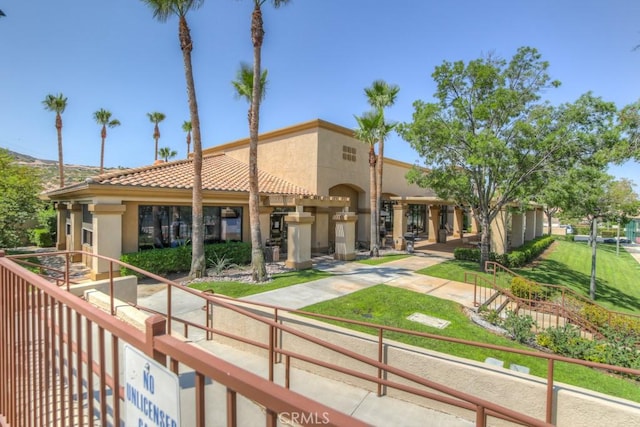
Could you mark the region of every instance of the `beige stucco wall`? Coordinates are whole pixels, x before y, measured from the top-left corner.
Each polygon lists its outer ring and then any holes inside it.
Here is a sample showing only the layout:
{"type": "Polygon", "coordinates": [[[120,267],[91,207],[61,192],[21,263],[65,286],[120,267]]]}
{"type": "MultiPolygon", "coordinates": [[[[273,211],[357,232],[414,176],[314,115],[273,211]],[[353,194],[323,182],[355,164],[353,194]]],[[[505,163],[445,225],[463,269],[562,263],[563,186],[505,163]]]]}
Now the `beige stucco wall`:
{"type": "MultiPolygon", "coordinates": [[[[479,362],[452,356],[392,341],[385,340],[383,355],[385,363],[429,380],[544,420],[546,411],[546,381],[542,378],[479,362]]],[[[640,417],[640,404],[560,383],[554,383],[554,422],[556,426],[597,425],[635,425],[640,417]]],[[[377,337],[333,326],[313,320],[279,312],[278,316],[279,322],[318,339],[331,343],[372,359],[377,359],[377,337]]],[[[283,349],[330,363],[376,376],[377,369],[288,333],[278,334],[278,341],[283,349]]],[[[268,343],[269,326],[241,314],[216,306],[213,318],[213,328],[263,343],[268,343]]],[[[361,380],[333,370],[329,370],[291,358],[291,366],[299,368],[376,392],[376,386],[369,381],[361,380]]],[[[385,394],[470,419],[475,421],[475,415],[465,410],[388,388],[385,394]]],[[[228,345],[266,357],[264,350],[216,335],[214,339],[228,345]]],[[[249,305],[253,313],[271,318],[273,311],[249,305]]],[[[389,373],[386,378],[391,381],[415,385],[389,373]]],[[[513,425],[503,421],[491,419],[490,426],[513,425]]]]}

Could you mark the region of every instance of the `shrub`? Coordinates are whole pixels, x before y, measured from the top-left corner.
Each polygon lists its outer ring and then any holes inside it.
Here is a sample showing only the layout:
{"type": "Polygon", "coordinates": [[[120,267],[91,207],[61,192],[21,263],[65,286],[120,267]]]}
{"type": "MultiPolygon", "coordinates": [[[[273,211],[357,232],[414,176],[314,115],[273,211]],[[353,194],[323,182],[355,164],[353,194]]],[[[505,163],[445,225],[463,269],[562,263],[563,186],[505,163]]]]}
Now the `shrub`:
{"type": "Polygon", "coordinates": [[[48,229],[44,228],[31,229],[29,233],[30,241],[34,244],[39,247],[49,247],[53,246],[53,239],[51,234],[48,229]]]}
{"type": "MultiPolygon", "coordinates": [[[[121,255],[121,261],[157,275],[165,275],[170,273],[185,272],[189,272],[191,265],[191,254],[192,250],[191,246],[185,245],[174,248],[154,249],[121,255]]],[[[237,242],[230,242],[228,243],[222,243],[205,245],[205,259],[210,260],[220,259],[224,258],[228,264],[247,265],[251,260],[251,246],[249,243],[237,242]]],[[[121,275],[128,275],[133,274],[139,277],[142,275],[133,272],[132,270],[123,267],[121,270],[121,275]]]]}
{"type": "Polygon", "coordinates": [[[534,300],[542,300],[546,299],[545,291],[542,286],[541,286],[535,282],[519,276],[515,276],[511,281],[511,285],[510,289],[512,294],[517,297],[525,299],[534,300]]]}
{"type": "Polygon", "coordinates": [[[508,310],[506,317],[500,324],[511,336],[517,342],[525,344],[534,340],[535,336],[534,332],[532,331],[532,327],[536,326],[536,323],[530,315],[520,316],[514,311],[508,310]]]}
{"type": "MultiPolygon", "coordinates": [[[[498,254],[491,252],[488,260],[497,262],[502,265],[509,268],[520,267],[528,263],[537,257],[553,243],[555,237],[547,236],[543,236],[527,243],[519,248],[505,254],[498,254]]],[[[474,248],[456,248],[454,251],[454,258],[458,260],[480,262],[480,249],[474,248]]]]}
{"type": "Polygon", "coordinates": [[[454,251],[454,258],[457,260],[477,262],[481,261],[480,260],[480,250],[473,248],[456,248],[454,251]]]}

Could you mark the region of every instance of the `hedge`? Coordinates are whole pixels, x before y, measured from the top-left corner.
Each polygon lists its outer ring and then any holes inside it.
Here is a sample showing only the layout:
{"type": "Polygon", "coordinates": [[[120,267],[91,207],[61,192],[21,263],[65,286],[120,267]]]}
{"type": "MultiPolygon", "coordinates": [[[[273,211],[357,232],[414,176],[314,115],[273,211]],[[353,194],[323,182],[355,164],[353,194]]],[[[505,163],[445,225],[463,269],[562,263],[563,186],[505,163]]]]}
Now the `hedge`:
{"type": "MultiPolygon", "coordinates": [[[[508,253],[499,255],[492,252],[489,255],[489,260],[497,262],[508,268],[520,267],[527,264],[537,257],[553,243],[555,237],[549,236],[543,236],[528,242],[524,245],[508,253]]],[[[458,260],[480,262],[480,249],[474,248],[456,248],[454,251],[454,257],[458,260]]]]}
{"type": "MultiPolygon", "coordinates": [[[[124,254],[120,258],[121,261],[157,275],[165,275],[171,273],[190,272],[191,264],[191,257],[192,247],[190,246],[181,246],[174,248],[154,249],[124,254]]],[[[207,266],[211,265],[215,259],[219,259],[223,257],[231,263],[239,265],[248,265],[251,261],[251,247],[250,243],[238,242],[230,242],[226,243],[221,243],[205,245],[205,257],[207,266]]],[[[127,268],[121,267],[121,275],[135,275],[141,278],[141,275],[127,268]]]]}

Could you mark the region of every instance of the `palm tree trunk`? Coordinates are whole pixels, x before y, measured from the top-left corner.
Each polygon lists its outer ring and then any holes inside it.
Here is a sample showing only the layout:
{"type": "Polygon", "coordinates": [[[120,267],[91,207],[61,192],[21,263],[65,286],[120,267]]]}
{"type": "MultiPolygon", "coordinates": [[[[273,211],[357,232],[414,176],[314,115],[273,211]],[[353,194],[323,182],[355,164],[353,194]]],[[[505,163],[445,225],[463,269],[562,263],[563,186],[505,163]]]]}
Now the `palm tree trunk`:
{"type": "Polygon", "coordinates": [[[185,73],[190,115],[192,125],[194,153],[193,158],[194,175],[193,180],[192,205],[192,234],[191,238],[192,248],[192,262],[189,277],[201,277],[205,276],[206,264],[204,244],[203,205],[202,182],[202,148],[200,130],[199,117],[191,59],[192,43],[188,26],[185,18],[182,15],[179,20],[179,34],[184,63],[185,73]]]}
{"type": "Polygon", "coordinates": [[[376,235],[377,239],[376,242],[381,242],[380,229],[380,218],[382,198],[383,165],[384,139],[380,138],[378,145],[378,157],[376,165],[376,215],[377,219],[376,226],[376,235]]]}
{"type": "Polygon", "coordinates": [[[265,281],[267,277],[260,225],[259,187],[258,180],[258,145],[259,123],[259,113],[261,94],[261,48],[264,36],[262,15],[260,5],[257,1],[252,14],[251,33],[254,50],[253,81],[250,116],[249,173],[249,208],[252,251],[252,276],[254,281],[261,282],[265,281]]]}
{"type": "Polygon", "coordinates": [[[377,228],[375,224],[377,223],[376,200],[376,158],[373,146],[371,144],[369,151],[370,182],[369,186],[370,188],[370,216],[371,220],[370,231],[370,256],[376,257],[379,256],[379,252],[377,244],[377,228]]]}
{"type": "Polygon", "coordinates": [[[100,174],[104,173],[103,172],[104,158],[104,151],[106,135],[106,127],[104,124],[101,133],[101,145],[100,166],[100,174]]]}
{"type": "Polygon", "coordinates": [[[64,165],[63,156],[62,133],[62,122],[61,115],[58,113],[56,116],[56,124],[58,143],[58,148],[59,170],[59,185],[61,188],[64,187],[64,165]]]}

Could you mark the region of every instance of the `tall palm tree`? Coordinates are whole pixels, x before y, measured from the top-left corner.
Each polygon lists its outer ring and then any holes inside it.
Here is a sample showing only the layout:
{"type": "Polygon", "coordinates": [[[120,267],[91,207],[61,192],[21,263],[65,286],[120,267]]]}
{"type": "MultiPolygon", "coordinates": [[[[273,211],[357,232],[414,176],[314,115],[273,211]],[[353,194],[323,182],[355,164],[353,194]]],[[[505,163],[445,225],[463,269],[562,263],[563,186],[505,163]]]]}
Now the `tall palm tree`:
{"type": "Polygon", "coordinates": [[[186,132],[187,152],[187,158],[190,152],[191,139],[192,125],[190,121],[184,121],[182,125],[182,130],[186,132]]]}
{"type": "Polygon", "coordinates": [[[104,158],[104,152],[105,142],[107,135],[106,127],[113,128],[121,125],[120,121],[116,119],[111,119],[112,113],[109,111],[101,108],[101,109],[95,112],[93,116],[95,121],[102,126],[101,131],[101,143],[100,166],[100,174],[104,173],[103,172],[104,158]]]}
{"type": "MultiPolygon", "coordinates": [[[[370,88],[365,88],[365,93],[369,103],[381,116],[380,130],[378,133],[378,158],[376,166],[376,172],[377,176],[376,185],[376,207],[377,217],[380,218],[382,200],[383,169],[384,157],[384,142],[390,132],[395,126],[395,124],[390,125],[386,123],[384,115],[384,109],[393,105],[395,101],[400,88],[396,85],[391,85],[382,80],[375,80],[370,88]]],[[[380,225],[378,221],[375,226],[379,230],[380,225]]],[[[381,233],[377,231],[378,240],[381,233]]]]}
{"type": "Polygon", "coordinates": [[[169,159],[174,157],[177,156],[177,151],[173,150],[169,147],[164,147],[159,149],[159,156],[167,163],[169,159]]]}
{"type": "Polygon", "coordinates": [[[57,130],[58,148],[59,172],[59,186],[64,188],[64,164],[63,159],[62,136],[62,114],[65,110],[67,105],[67,98],[61,93],[56,96],[49,93],[42,102],[46,110],[51,111],[56,113],[55,126],[57,130]]]}
{"type": "MultiPolygon", "coordinates": [[[[254,217],[255,213],[251,204],[252,189],[250,183],[250,227],[252,246],[252,276],[254,281],[264,281],[267,277],[259,219],[259,208],[257,212],[257,217],[254,217]]],[[[236,97],[246,99],[249,103],[249,107],[247,116],[250,133],[252,128],[253,122],[252,118],[253,110],[254,83],[253,76],[253,68],[249,65],[245,63],[241,63],[239,70],[237,71],[236,78],[232,83],[236,91],[236,97]]],[[[260,84],[260,100],[264,99],[266,91],[266,84],[268,71],[264,69],[261,73],[260,84]]],[[[255,167],[256,193],[259,191],[257,187],[257,164],[255,167]]],[[[249,180],[251,184],[252,177],[252,169],[250,164],[250,173],[249,180]]]]}
{"type": "MultiPolygon", "coordinates": [[[[253,0],[254,4],[251,21],[251,38],[253,46],[253,79],[251,103],[250,124],[249,164],[249,207],[252,248],[252,275],[254,280],[263,281],[267,279],[263,247],[261,239],[259,216],[259,194],[257,166],[258,155],[259,112],[262,91],[261,84],[262,73],[261,68],[261,50],[264,38],[264,32],[263,17],[261,7],[268,0],[253,0]]],[[[289,0],[270,0],[275,9],[290,2],[289,0]]]]}
{"type": "Polygon", "coordinates": [[[379,112],[372,111],[365,113],[360,117],[355,116],[358,126],[355,132],[355,137],[369,146],[369,162],[370,212],[370,256],[378,256],[379,253],[376,222],[377,224],[378,218],[376,207],[376,168],[377,158],[375,152],[375,145],[378,141],[378,132],[380,128],[380,124],[383,120],[379,112]]]}
{"type": "Polygon", "coordinates": [[[190,277],[201,277],[205,274],[206,264],[204,249],[204,236],[202,196],[202,150],[199,118],[191,58],[191,53],[193,49],[193,43],[186,18],[187,13],[198,8],[203,4],[204,0],[141,0],[152,9],[154,17],[164,23],[172,15],[178,16],[179,26],[179,36],[180,46],[182,50],[190,115],[190,120],[192,124],[194,154],[193,159],[194,172],[192,202],[192,262],[190,272],[190,277]]]}
{"type": "Polygon", "coordinates": [[[164,113],[158,112],[153,112],[151,113],[147,113],[149,120],[154,124],[154,128],[153,137],[155,141],[155,156],[154,160],[157,161],[158,159],[158,141],[160,137],[160,133],[158,124],[163,121],[166,117],[164,113]]]}

